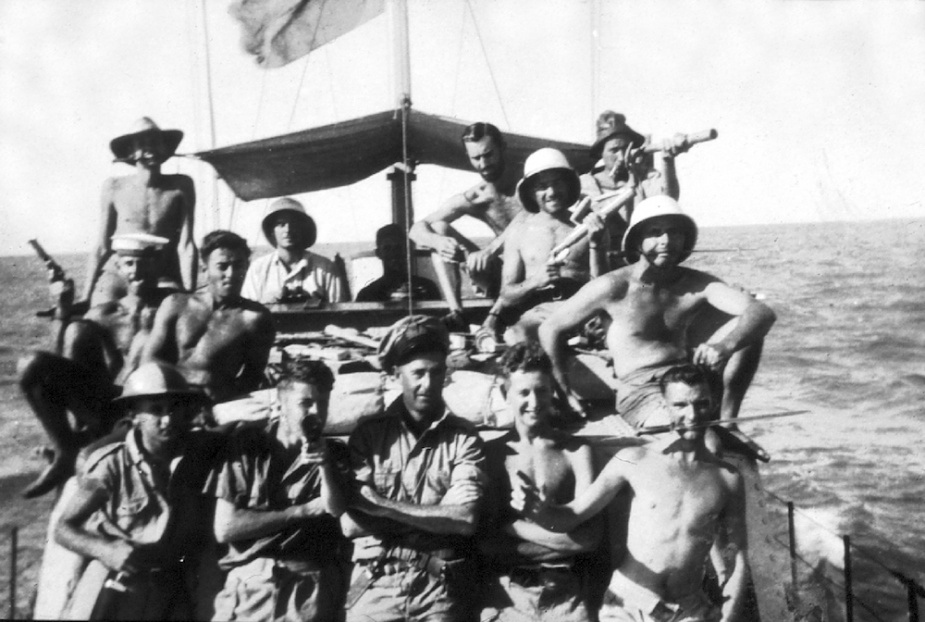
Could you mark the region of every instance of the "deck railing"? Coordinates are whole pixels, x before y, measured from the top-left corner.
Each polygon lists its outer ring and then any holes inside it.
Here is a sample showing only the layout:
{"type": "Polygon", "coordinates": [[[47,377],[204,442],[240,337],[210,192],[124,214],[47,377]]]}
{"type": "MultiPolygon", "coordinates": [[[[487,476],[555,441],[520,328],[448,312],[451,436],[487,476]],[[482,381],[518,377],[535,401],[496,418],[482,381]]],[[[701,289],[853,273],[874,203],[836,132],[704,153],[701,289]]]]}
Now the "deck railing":
{"type": "MultiPolygon", "coordinates": [[[[782,508],[786,508],[787,522],[787,543],[780,537],[773,538],[777,544],[789,550],[791,582],[795,596],[808,585],[821,583],[831,595],[839,597],[845,622],[873,620],[879,622],[898,622],[903,616],[901,601],[906,600],[906,619],[910,622],[919,622],[919,599],[925,599],[925,589],[919,582],[882,561],[883,557],[853,542],[850,535],[837,533],[797,507],[793,502],[766,491],[768,496],[780,503],[782,508]],[[810,559],[806,552],[799,549],[801,534],[796,521],[798,516],[805,521],[804,531],[810,526],[829,537],[831,543],[840,542],[840,560],[828,558],[830,562],[842,561],[841,572],[820,572],[819,561],[810,559]],[[859,593],[858,577],[862,577],[867,589],[878,582],[882,585],[894,585],[897,593],[889,602],[870,603],[873,597],[859,593]]],[[[837,614],[829,608],[826,613],[831,616],[837,614]]],[[[831,546],[830,551],[835,554],[835,547],[831,546]]]]}

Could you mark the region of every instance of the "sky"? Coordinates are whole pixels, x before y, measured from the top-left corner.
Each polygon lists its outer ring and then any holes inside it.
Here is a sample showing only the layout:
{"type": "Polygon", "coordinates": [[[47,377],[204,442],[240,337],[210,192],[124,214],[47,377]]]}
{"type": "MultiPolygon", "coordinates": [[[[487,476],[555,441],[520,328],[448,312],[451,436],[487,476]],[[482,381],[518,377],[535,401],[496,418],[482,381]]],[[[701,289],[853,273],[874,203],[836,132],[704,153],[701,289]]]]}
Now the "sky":
{"type": "MultiPolygon", "coordinates": [[[[471,121],[484,119],[513,132],[591,143],[596,115],[608,108],[624,113],[633,128],[657,138],[715,127],[720,137],[678,158],[682,206],[704,226],[912,217],[925,215],[925,1],[905,0],[891,2],[802,0],[739,2],[573,0],[410,0],[412,100],[416,109],[471,121]]],[[[228,0],[0,0],[0,255],[29,253],[26,241],[37,236],[50,252],[89,251],[98,235],[100,187],[106,177],[131,173],[126,165],[112,164],[108,141],[127,132],[138,117],[150,116],[162,127],[185,130],[181,154],[266,137],[389,109],[395,101],[390,79],[388,20],[381,16],[282,69],[263,70],[239,47],[239,27],[227,13],[228,0]],[[211,72],[214,143],[210,130],[206,48],[211,72]]],[[[318,222],[321,242],[368,240],[389,219],[388,188],[384,172],[353,187],[306,196],[303,201],[318,222]]],[[[197,238],[216,226],[231,228],[260,244],[259,223],[267,201],[235,202],[205,162],[175,157],[163,169],[193,175],[198,188],[197,238]]],[[[415,190],[415,214],[420,217],[475,181],[475,174],[421,167],[415,190]]],[[[469,233],[488,233],[470,224],[469,233]]]]}

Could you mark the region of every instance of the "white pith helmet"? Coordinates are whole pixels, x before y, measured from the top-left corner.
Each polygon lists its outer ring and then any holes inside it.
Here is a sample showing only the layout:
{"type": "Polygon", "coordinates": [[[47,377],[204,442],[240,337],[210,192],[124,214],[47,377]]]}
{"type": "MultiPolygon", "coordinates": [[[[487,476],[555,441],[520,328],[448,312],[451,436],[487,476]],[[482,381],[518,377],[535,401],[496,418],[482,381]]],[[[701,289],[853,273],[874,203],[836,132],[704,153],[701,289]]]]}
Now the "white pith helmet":
{"type": "Polygon", "coordinates": [[[530,155],[526,160],[524,166],[524,177],[518,182],[517,193],[522,205],[528,212],[535,213],[539,211],[539,207],[536,203],[530,182],[539,173],[550,170],[562,170],[569,185],[570,197],[567,202],[569,207],[579,200],[581,184],[578,175],[569,163],[566,157],[561,151],[551,148],[541,148],[530,155]]]}
{"type": "Polygon", "coordinates": [[[699,229],[693,219],[682,211],[677,201],[666,194],[646,198],[636,206],[632,214],[630,224],[625,233],[622,244],[622,249],[628,262],[633,263],[639,259],[639,234],[644,223],[658,217],[671,217],[677,220],[685,229],[684,247],[679,261],[683,261],[688,258],[696,244],[699,229]]]}
{"type": "Polygon", "coordinates": [[[160,363],[151,362],[139,367],[129,375],[123,388],[123,393],[112,401],[125,402],[144,397],[179,396],[188,396],[191,401],[207,401],[208,399],[203,391],[195,387],[191,387],[183,375],[174,367],[160,363]]]}

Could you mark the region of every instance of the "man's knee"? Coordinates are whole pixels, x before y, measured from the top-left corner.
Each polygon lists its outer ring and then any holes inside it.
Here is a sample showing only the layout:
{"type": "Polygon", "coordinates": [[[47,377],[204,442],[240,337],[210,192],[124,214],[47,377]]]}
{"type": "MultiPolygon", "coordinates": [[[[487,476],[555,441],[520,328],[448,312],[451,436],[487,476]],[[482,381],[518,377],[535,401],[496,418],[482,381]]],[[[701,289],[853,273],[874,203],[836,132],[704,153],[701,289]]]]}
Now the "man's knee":
{"type": "Polygon", "coordinates": [[[17,366],[20,387],[24,393],[28,393],[37,388],[48,384],[51,374],[60,367],[61,357],[45,351],[36,351],[19,359],[17,366]]]}

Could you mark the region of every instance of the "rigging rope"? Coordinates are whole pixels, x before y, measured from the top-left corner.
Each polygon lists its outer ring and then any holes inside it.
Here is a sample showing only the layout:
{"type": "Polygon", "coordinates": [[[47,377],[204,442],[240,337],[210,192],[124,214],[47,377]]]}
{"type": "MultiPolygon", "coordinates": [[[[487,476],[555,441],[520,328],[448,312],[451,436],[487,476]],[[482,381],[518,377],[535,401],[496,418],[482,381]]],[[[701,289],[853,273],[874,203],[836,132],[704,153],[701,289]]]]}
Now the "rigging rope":
{"type": "Polygon", "coordinates": [[[504,106],[503,100],[501,96],[490,60],[482,37],[480,31],[471,2],[471,0],[466,0],[466,5],[468,6],[475,30],[488,70],[491,81],[497,97],[506,126],[506,130],[511,130],[511,125],[504,106]]]}

